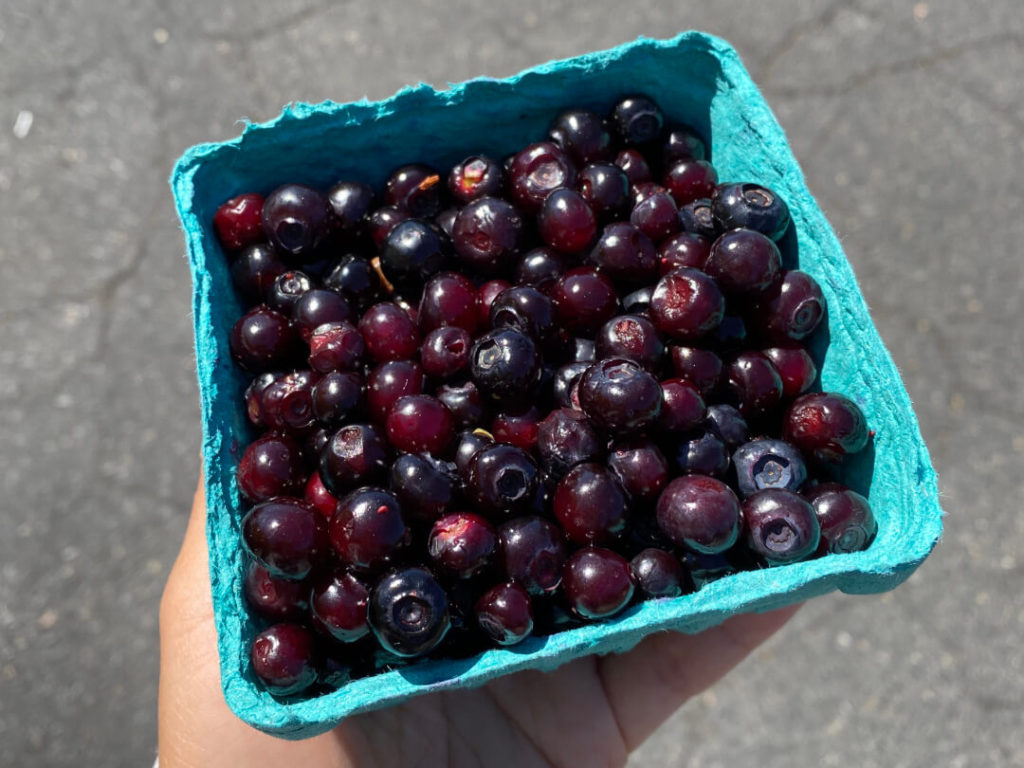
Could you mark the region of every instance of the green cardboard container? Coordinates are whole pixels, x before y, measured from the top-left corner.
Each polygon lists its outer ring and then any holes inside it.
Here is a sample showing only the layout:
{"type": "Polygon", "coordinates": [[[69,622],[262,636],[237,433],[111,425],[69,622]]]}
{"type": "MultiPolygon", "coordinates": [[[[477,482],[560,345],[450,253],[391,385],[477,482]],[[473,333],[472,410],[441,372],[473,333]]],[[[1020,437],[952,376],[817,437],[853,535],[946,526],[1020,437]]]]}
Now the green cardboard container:
{"type": "Polygon", "coordinates": [[[889,591],[906,579],[930,552],[942,532],[936,478],[906,391],[874,325],[837,238],[809,192],[783,132],[733,48],[721,40],[695,31],[664,41],[641,39],[619,47],[538,66],[506,79],[481,78],[438,91],[424,85],[408,88],[381,102],[291,104],[272,122],[249,125],[235,140],[193,147],[176,163],[171,182],[186,240],[194,286],[194,325],[201,404],[211,578],[223,689],[228,704],[241,719],[261,730],[293,740],[326,731],[350,715],[384,707],[436,690],[471,687],[523,669],[549,670],[583,655],[626,651],[654,630],[699,632],[737,613],[768,610],[838,589],[852,594],[889,591]],[[280,701],[263,691],[251,673],[247,646],[260,625],[248,615],[242,588],[245,557],[239,540],[243,509],[235,480],[236,465],[251,435],[241,398],[247,380],[231,361],[227,334],[242,310],[233,295],[226,259],[212,231],[212,217],[222,201],[246,191],[266,192],[291,180],[324,188],[346,177],[381,186],[389,171],[403,162],[424,161],[442,169],[477,151],[500,157],[543,136],[552,117],[562,108],[579,105],[604,113],[622,93],[646,92],[660,103],[670,120],[691,124],[710,140],[711,155],[722,180],[754,180],[774,188],[788,203],[795,226],[800,267],[817,278],[829,302],[827,342],[821,376],[822,389],[844,393],[860,404],[875,435],[873,444],[850,468],[859,487],[865,487],[879,523],[878,537],[866,551],[733,575],[711,583],[692,595],[641,603],[611,621],[587,625],[547,637],[531,638],[513,649],[492,649],[465,661],[428,660],[351,682],[326,696],[280,701]]]}

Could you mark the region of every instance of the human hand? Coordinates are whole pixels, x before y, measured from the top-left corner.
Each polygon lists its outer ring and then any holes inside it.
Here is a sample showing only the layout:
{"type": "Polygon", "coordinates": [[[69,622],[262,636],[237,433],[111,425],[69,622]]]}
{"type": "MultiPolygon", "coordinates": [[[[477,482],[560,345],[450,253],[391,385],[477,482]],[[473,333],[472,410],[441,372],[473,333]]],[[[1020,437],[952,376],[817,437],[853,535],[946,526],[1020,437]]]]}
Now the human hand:
{"type": "Polygon", "coordinates": [[[739,615],[697,635],[665,632],[650,636],[627,654],[580,658],[550,673],[527,671],[503,677],[480,688],[428,694],[388,709],[349,717],[332,731],[304,741],[286,741],[264,734],[243,723],[229,709],[222,694],[208,570],[205,499],[200,481],[181,550],[168,579],[160,609],[161,664],[159,694],[159,751],[161,768],[224,768],[357,767],[456,766],[622,766],[630,753],[687,700],[714,684],[794,615],[796,605],[768,613],[739,615]]]}

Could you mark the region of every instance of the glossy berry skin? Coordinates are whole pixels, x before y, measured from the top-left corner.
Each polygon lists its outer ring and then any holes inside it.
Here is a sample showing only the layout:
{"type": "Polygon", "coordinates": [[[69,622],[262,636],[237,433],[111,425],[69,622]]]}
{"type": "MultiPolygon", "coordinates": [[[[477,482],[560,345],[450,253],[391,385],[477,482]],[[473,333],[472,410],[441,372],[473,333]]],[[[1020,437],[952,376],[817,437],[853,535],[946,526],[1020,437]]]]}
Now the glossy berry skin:
{"type": "Polygon", "coordinates": [[[649,310],[650,301],[653,294],[653,285],[648,285],[634,291],[626,295],[622,300],[622,306],[624,313],[632,315],[637,315],[649,320],[650,315],[649,310]]]}
{"type": "Polygon", "coordinates": [[[614,283],[609,277],[592,268],[578,267],[569,270],[558,279],[551,288],[551,298],[554,304],[559,323],[572,332],[578,334],[593,334],[600,326],[618,313],[619,303],[614,283]]]}
{"type": "Polygon", "coordinates": [[[234,258],[230,267],[232,282],[237,294],[248,307],[261,302],[277,278],[286,271],[287,267],[270,245],[265,243],[257,243],[246,247],[234,258]]]}
{"type": "Polygon", "coordinates": [[[261,195],[254,193],[246,193],[230,199],[218,208],[213,219],[214,230],[218,240],[226,252],[232,253],[262,241],[264,237],[261,215],[264,199],[261,195]]]}
{"type": "Polygon", "coordinates": [[[260,396],[260,411],[263,424],[271,430],[299,435],[307,432],[314,427],[316,419],[313,406],[313,388],[319,377],[309,371],[298,371],[278,377],[263,389],[260,396]]]}
{"type": "Polygon", "coordinates": [[[605,452],[600,436],[583,413],[579,410],[563,407],[551,411],[537,426],[537,449],[546,470],[559,478],[574,466],[583,462],[599,460],[605,452]]]}
{"type": "Polygon", "coordinates": [[[389,572],[380,580],[371,593],[368,617],[374,635],[385,650],[400,657],[411,658],[424,655],[441,643],[451,626],[451,620],[447,595],[430,571],[424,568],[407,568],[389,572]]]}
{"type": "Polygon", "coordinates": [[[658,275],[663,276],[681,267],[690,267],[701,270],[710,252],[712,241],[703,236],[689,232],[681,232],[662,242],[658,250],[658,275]]]}
{"type": "Polygon", "coordinates": [[[267,238],[280,252],[298,263],[308,262],[328,232],[330,211],[326,197],[314,188],[299,184],[287,184],[278,188],[267,196],[261,212],[263,230],[267,238]]]}
{"type": "Polygon", "coordinates": [[[485,447],[494,445],[494,440],[486,431],[479,429],[475,430],[466,430],[458,435],[457,444],[454,460],[459,477],[464,478],[468,477],[469,463],[475,453],[485,447]]]}
{"type": "Polygon", "coordinates": [[[529,336],[535,341],[540,342],[553,335],[556,329],[556,320],[554,306],[548,297],[535,288],[524,286],[514,286],[501,292],[490,305],[490,324],[493,329],[504,328],[511,328],[529,336]]]}
{"type": "Polygon", "coordinates": [[[673,543],[699,553],[712,554],[723,552],[735,544],[739,536],[742,520],[740,503],[735,493],[720,480],[700,475],[691,475],[673,479],[663,491],[658,500],[656,510],[658,526],[673,543]]]}
{"type": "Polygon", "coordinates": [[[628,210],[630,181],[625,172],[618,166],[609,162],[590,163],[581,169],[576,181],[576,189],[598,219],[607,221],[619,217],[628,210]]]}
{"type": "Polygon", "coordinates": [[[693,128],[678,125],[669,132],[663,142],[662,155],[663,164],[667,167],[684,160],[706,160],[708,155],[705,142],[693,128]]]}
{"type": "Polygon", "coordinates": [[[233,326],[229,338],[229,345],[233,360],[246,371],[256,373],[277,368],[285,368],[295,358],[295,347],[298,343],[298,336],[289,318],[262,305],[246,312],[233,326]]]}
{"type": "Polygon", "coordinates": [[[877,523],[867,499],[854,491],[838,483],[825,483],[809,490],[804,495],[814,510],[821,529],[821,542],[818,552],[843,553],[856,552],[866,549],[873,539],[877,531],[877,523]]]}
{"type": "Polygon", "coordinates": [[[825,301],[819,285],[811,276],[797,269],[783,273],[781,280],[761,298],[753,314],[759,331],[763,337],[773,345],[784,345],[803,340],[816,330],[825,314],[825,301]]]}
{"type": "Polygon", "coordinates": [[[590,366],[590,361],[576,361],[567,364],[556,370],[552,385],[552,391],[555,402],[561,408],[581,409],[575,395],[579,380],[590,366]]]}
{"type": "Polygon", "coordinates": [[[798,450],[791,445],[781,440],[766,438],[760,438],[746,443],[736,450],[732,458],[737,478],[737,487],[741,497],[746,498],[761,490],[768,488],[779,488],[795,492],[800,490],[807,478],[806,466],[798,450]]]}
{"type": "Polygon", "coordinates": [[[695,385],[685,379],[673,378],[661,382],[663,398],[662,408],[656,426],[664,432],[671,433],[681,432],[695,428],[703,422],[707,411],[704,399],[695,385]]]}
{"type": "Polygon", "coordinates": [[[524,223],[519,211],[509,203],[501,199],[492,197],[483,197],[469,203],[457,214],[452,231],[452,242],[459,259],[472,270],[485,275],[507,270],[514,262],[524,237],[524,223]]]}
{"type": "Polygon", "coordinates": [[[459,383],[443,384],[436,389],[435,396],[450,410],[458,428],[465,429],[477,426],[485,421],[486,411],[484,399],[473,381],[464,381],[459,383]]]}
{"type": "Polygon", "coordinates": [[[405,516],[412,520],[431,523],[448,512],[455,499],[456,480],[452,466],[431,457],[414,454],[403,454],[397,458],[391,466],[389,474],[389,488],[400,503],[405,516]]]}
{"type": "Polygon", "coordinates": [[[610,471],[631,499],[655,499],[669,480],[670,470],[667,460],[657,445],[652,440],[642,437],[626,438],[614,444],[610,450],[607,464],[610,471]]]}
{"type": "Polygon", "coordinates": [[[475,613],[478,625],[498,645],[507,646],[519,643],[531,634],[534,624],[532,607],[529,593],[517,583],[508,582],[493,587],[481,596],[475,606],[475,613]]]}
{"type": "Polygon", "coordinates": [[[453,417],[445,405],[434,397],[422,394],[401,396],[391,407],[386,418],[386,431],[390,444],[400,451],[410,453],[424,452],[439,456],[445,454],[450,446],[455,434],[455,425],[453,417]]]}
{"type": "Polygon", "coordinates": [[[477,330],[479,310],[478,306],[479,292],[475,285],[465,276],[451,272],[445,272],[434,276],[426,283],[419,305],[418,318],[420,327],[424,333],[440,327],[451,326],[461,328],[472,334],[477,330]]]}
{"type": "Polygon", "coordinates": [[[628,148],[619,152],[614,161],[615,165],[623,170],[631,186],[651,181],[652,175],[648,164],[642,153],[635,149],[628,148]]]}
{"type": "Polygon", "coordinates": [[[470,578],[486,567],[496,552],[497,546],[497,535],[492,525],[482,517],[469,513],[458,513],[445,516],[435,522],[430,532],[427,543],[427,551],[434,564],[440,569],[464,579],[470,578]]]}
{"type": "Polygon", "coordinates": [[[366,402],[369,416],[374,421],[383,425],[394,402],[402,396],[419,394],[423,392],[425,384],[424,372],[420,364],[410,360],[395,360],[380,364],[369,373],[366,382],[366,402]]]}
{"type": "Polygon", "coordinates": [[[264,688],[273,695],[283,697],[300,693],[314,684],[317,678],[317,656],[315,639],[308,629],[298,624],[283,622],[273,625],[255,636],[250,651],[250,660],[254,673],[264,688]]]}
{"type": "Polygon", "coordinates": [[[575,178],[576,171],[572,161],[564,150],[553,142],[541,142],[527,146],[514,156],[508,169],[511,198],[518,208],[528,213],[537,213],[546,197],[557,188],[571,186],[575,178]]]}
{"type": "Polygon", "coordinates": [[[237,478],[239,489],[244,499],[250,502],[259,502],[278,496],[296,495],[302,487],[305,478],[300,448],[292,439],[283,436],[268,434],[252,442],[246,449],[238,465],[237,478]]]}
{"type": "Polygon", "coordinates": [[[385,477],[390,457],[390,450],[380,430],[368,424],[349,424],[342,427],[330,437],[323,451],[319,468],[321,478],[329,491],[339,498],[354,487],[380,481],[385,477]]]}
{"type": "Polygon", "coordinates": [[[473,339],[467,331],[458,327],[448,326],[434,329],[428,333],[421,349],[421,360],[424,371],[429,376],[442,379],[447,379],[468,369],[469,356],[473,339]]]}
{"type": "Polygon", "coordinates": [[[616,222],[606,226],[589,256],[589,261],[614,280],[632,285],[654,282],[658,275],[658,253],[651,239],[635,226],[626,222],[616,222]]]}
{"type": "Polygon", "coordinates": [[[446,235],[427,222],[419,219],[408,219],[397,224],[386,237],[380,251],[380,266],[383,273],[399,292],[412,298],[417,297],[424,282],[447,265],[452,247],[446,235]]]}
{"type": "Polygon", "coordinates": [[[355,307],[362,310],[376,302],[380,297],[381,285],[379,276],[368,260],[352,255],[343,258],[327,275],[323,281],[324,287],[342,294],[355,307]]]}
{"type": "Polygon", "coordinates": [[[627,144],[645,144],[659,138],[664,126],[664,116],[659,106],[651,98],[641,94],[627,96],[616,104],[611,113],[611,124],[622,141],[627,144]]]}
{"type": "Polygon", "coordinates": [[[749,440],[749,427],[739,410],[732,405],[720,403],[708,405],[706,420],[707,427],[716,433],[730,450],[734,450],[749,440]]]}
{"type": "Polygon", "coordinates": [[[367,230],[376,249],[380,249],[391,231],[401,222],[413,218],[410,213],[392,206],[383,206],[371,212],[367,219],[367,230]]]}
{"type": "Polygon", "coordinates": [[[539,481],[539,472],[533,459],[520,448],[499,443],[481,448],[466,462],[466,470],[462,475],[465,494],[482,512],[493,515],[527,509],[531,503],[539,481]]]}
{"type": "Polygon", "coordinates": [[[735,356],[725,372],[727,387],[735,401],[740,412],[745,417],[764,415],[776,407],[782,399],[782,381],[769,359],[762,352],[748,351],[735,356]]]}
{"type": "Polygon", "coordinates": [[[411,534],[405,523],[399,503],[393,495],[380,488],[364,487],[345,495],[339,502],[337,509],[329,524],[329,532],[331,544],[343,563],[360,571],[369,572],[381,569],[409,543],[411,534]]]}
{"type": "Polygon", "coordinates": [[[553,513],[570,539],[578,544],[601,543],[617,537],[626,526],[627,503],[626,498],[613,474],[602,465],[595,463],[582,463],[573,467],[559,482],[553,498],[553,513]]]}
{"type": "Polygon", "coordinates": [[[312,472],[306,484],[302,499],[327,520],[331,518],[337,506],[338,499],[330,493],[323,484],[318,472],[312,472]]]}
{"type": "Polygon", "coordinates": [[[681,341],[695,341],[716,329],[721,322],[725,309],[724,296],[715,281],[705,273],[691,268],[682,268],[669,273],[659,280],[652,295],[650,309],[652,320],[659,331],[681,341]]]}
{"type": "Polygon", "coordinates": [[[548,245],[558,251],[570,254],[582,252],[592,244],[597,233],[597,220],[595,214],[582,196],[572,189],[562,188],[550,193],[543,202],[538,217],[538,225],[541,238],[548,245]]]}
{"type": "Polygon", "coordinates": [[[248,606],[261,617],[270,621],[301,621],[307,611],[311,585],[307,581],[289,579],[274,575],[256,559],[250,561],[246,571],[243,589],[248,606]]]}
{"type": "Polygon", "coordinates": [[[663,186],[668,190],[678,206],[684,206],[698,199],[711,197],[718,182],[717,172],[711,164],[702,160],[684,160],[669,166],[662,181],[663,186]]]}
{"type": "Polygon", "coordinates": [[[483,155],[473,155],[453,166],[449,173],[447,182],[449,194],[463,205],[485,196],[496,197],[501,195],[505,186],[505,176],[503,168],[495,160],[483,155]]]}
{"type": "Polygon", "coordinates": [[[310,608],[313,615],[335,640],[344,643],[354,642],[369,633],[367,614],[369,591],[366,585],[353,574],[339,570],[322,577],[314,586],[310,598],[310,608]]]}
{"type": "Polygon", "coordinates": [[[536,516],[526,516],[513,519],[499,526],[500,560],[507,577],[521,586],[531,595],[541,595],[554,592],[562,582],[562,569],[566,559],[566,553],[561,530],[552,522],[536,516]]]}
{"type": "Polygon", "coordinates": [[[551,140],[563,149],[576,165],[580,165],[598,160],[610,159],[612,150],[612,139],[601,117],[593,112],[582,110],[569,110],[558,115],[550,126],[548,134],[551,140]]]}
{"type": "Polygon", "coordinates": [[[789,208],[782,199],[769,188],[754,183],[727,184],[718,188],[712,197],[711,210],[716,226],[723,231],[736,228],[743,228],[755,230],[774,240],[780,239],[788,227],[790,220],[789,208]]]}
{"type": "Polygon", "coordinates": [[[783,384],[783,397],[788,398],[794,398],[806,392],[813,386],[818,374],[817,367],[807,350],[802,347],[772,347],[762,350],[775,367],[779,374],[783,384]]]}
{"type": "Polygon", "coordinates": [[[353,318],[353,312],[346,299],[334,291],[314,288],[303,294],[296,302],[292,311],[293,324],[303,339],[308,343],[315,329],[325,324],[347,322],[353,318]]]}
{"type": "Polygon", "coordinates": [[[692,347],[671,345],[667,348],[673,374],[677,377],[688,380],[696,386],[702,395],[706,397],[713,392],[720,382],[723,370],[723,361],[714,351],[692,347]]]}
{"type": "Polygon", "coordinates": [[[529,336],[510,328],[498,328],[478,338],[470,353],[470,374],[479,391],[488,398],[506,403],[520,402],[529,399],[540,378],[541,362],[536,346],[529,336]]]}
{"type": "Polygon", "coordinates": [[[375,200],[374,191],[369,185],[355,181],[340,181],[328,190],[327,199],[332,214],[333,222],[337,228],[347,233],[354,233],[359,231],[363,226],[368,215],[373,208],[375,200]]]}
{"type": "Polygon", "coordinates": [[[760,233],[747,229],[736,229],[724,233],[714,241],[703,270],[715,279],[722,291],[731,296],[758,297],[778,281],[782,269],[780,249],[774,242],[760,233]]]}
{"type": "Polygon", "coordinates": [[[613,435],[623,435],[643,430],[653,424],[659,416],[662,400],[662,392],[657,380],[633,361],[623,358],[608,358],[595,363],[582,376],[579,383],[579,402],[583,410],[597,427],[613,435]]]}
{"type": "Polygon", "coordinates": [[[671,196],[666,191],[656,191],[636,203],[629,217],[630,223],[646,235],[655,243],[660,243],[680,231],[681,226],[678,217],[678,210],[677,205],[671,196]]]}
{"type": "Polygon", "coordinates": [[[719,478],[724,478],[730,467],[730,453],[724,441],[715,431],[708,429],[696,429],[680,436],[676,447],[675,458],[676,465],[681,473],[703,475],[719,478]]]}
{"type": "Polygon", "coordinates": [[[299,499],[280,497],[256,505],[244,517],[241,524],[243,545],[273,576],[298,580],[304,579],[321,562],[326,558],[329,548],[327,536],[327,524],[322,516],[299,499]]]}
{"type": "Polygon", "coordinates": [[[497,442],[509,444],[531,453],[537,446],[539,413],[535,405],[497,414],[492,421],[490,430],[497,442]]]}
{"type": "Polygon", "coordinates": [[[526,253],[519,262],[516,269],[514,281],[518,286],[526,286],[543,289],[563,274],[566,269],[566,264],[562,257],[551,249],[546,247],[538,247],[526,253]]]}
{"type": "Polygon", "coordinates": [[[842,395],[833,393],[808,393],[797,398],[787,411],[783,421],[782,438],[797,447],[804,455],[826,463],[837,462],[847,455],[858,452],[866,447],[868,440],[867,426],[864,414],[856,403],[842,395]]]}
{"type": "Polygon", "coordinates": [[[414,163],[401,166],[391,173],[385,184],[383,199],[386,205],[408,213],[412,218],[428,218],[434,216],[441,210],[443,185],[440,177],[436,170],[424,164],[414,163]]]}
{"type": "Polygon", "coordinates": [[[769,565],[780,565],[798,561],[813,555],[818,548],[820,536],[820,525],[811,505],[798,494],[782,489],[765,489],[754,494],[743,502],[742,510],[746,532],[745,537],[748,548],[769,565]]]}
{"type": "Polygon", "coordinates": [[[493,279],[484,283],[479,287],[477,304],[478,316],[478,321],[481,326],[487,326],[490,321],[490,308],[494,300],[505,290],[513,286],[507,280],[499,279],[493,279]]]}
{"type": "Polygon", "coordinates": [[[413,358],[418,352],[420,341],[420,334],[413,319],[398,304],[383,302],[369,308],[359,321],[358,328],[364,339],[367,351],[372,358],[378,362],[383,362],[413,358]]]}
{"type": "Polygon", "coordinates": [[[614,551],[600,547],[585,547],[570,555],[563,569],[563,591],[574,613],[583,619],[596,620],[610,618],[625,608],[632,598],[635,589],[630,562],[614,551]]]}
{"type": "Polygon", "coordinates": [[[715,240],[722,231],[716,225],[711,210],[711,200],[707,198],[699,198],[679,207],[679,217],[684,232],[701,236],[711,241],[715,240]]]}
{"type": "Polygon", "coordinates": [[[638,553],[630,562],[634,580],[641,593],[649,598],[674,597],[693,591],[692,580],[679,561],[670,552],[655,548],[647,548],[638,553]]]}
{"type": "Polygon", "coordinates": [[[310,353],[309,358],[310,367],[314,370],[323,373],[334,371],[355,371],[361,364],[365,354],[365,341],[355,326],[347,320],[322,324],[315,328],[309,338],[310,353]]]}
{"type": "Polygon", "coordinates": [[[254,426],[265,426],[262,410],[262,396],[267,387],[283,375],[278,372],[264,372],[254,377],[246,389],[243,395],[249,420],[254,426]]]}
{"type": "Polygon", "coordinates": [[[290,317],[298,300],[315,286],[315,281],[305,272],[298,270],[289,270],[275,278],[266,296],[267,306],[290,317]]]}

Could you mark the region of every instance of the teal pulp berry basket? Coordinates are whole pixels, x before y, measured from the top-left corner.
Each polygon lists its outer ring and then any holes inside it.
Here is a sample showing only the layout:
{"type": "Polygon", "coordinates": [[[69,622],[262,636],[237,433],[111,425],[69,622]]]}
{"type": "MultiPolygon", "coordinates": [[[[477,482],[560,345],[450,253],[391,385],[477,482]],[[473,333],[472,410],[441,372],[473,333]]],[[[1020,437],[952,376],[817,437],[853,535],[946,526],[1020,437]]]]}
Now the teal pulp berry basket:
{"type": "Polygon", "coordinates": [[[194,284],[194,324],[202,416],[211,580],[224,696],[236,715],[256,728],[287,738],[303,738],[328,730],[349,715],[391,705],[419,694],[480,685],[498,676],[526,669],[549,670],[582,655],[626,651],[652,631],[698,632],[740,612],[764,611],[832,591],[871,593],[892,589],[906,579],[931,551],[942,531],[935,475],[905,388],[876,330],[840,244],[809,191],[783,132],[732,46],[702,33],[688,32],[666,41],[642,39],[616,48],[538,66],[506,79],[477,79],[439,91],[420,84],[381,102],[293,104],[272,122],[249,126],[234,140],[192,147],[177,163],[171,181],[186,240],[194,284]],[[722,180],[751,180],[771,186],[788,202],[795,227],[800,267],[817,278],[828,301],[828,331],[820,382],[824,390],[844,393],[860,404],[875,435],[873,446],[848,467],[858,487],[866,489],[879,523],[878,537],[866,551],[733,575],[708,584],[692,595],[640,603],[614,619],[528,640],[513,649],[491,649],[467,660],[423,660],[405,668],[352,681],[328,695],[292,701],[276,700],[254,680],[246,651],[258,625],[248,614],[242,590],[244,557],[240,542],[241,503],[235,480],[236,464],[251,435],[241,398],[247,380],[231,361],[227,334],[242,310],[233,294],[227,262],[211,228],[214,212],[224,200],[246,191],[265,192],[292,180],[324,188],[340,179],[357,179],[380,187],[389,171],[403,162],[422,161],[443,169],[478,151],[498,158],[543,136],[554,113],[573,105],[606,112],[619,95],[646,92],[660,103],[670,120],[691,124],[710,140],[711,156],[722,180]]]}

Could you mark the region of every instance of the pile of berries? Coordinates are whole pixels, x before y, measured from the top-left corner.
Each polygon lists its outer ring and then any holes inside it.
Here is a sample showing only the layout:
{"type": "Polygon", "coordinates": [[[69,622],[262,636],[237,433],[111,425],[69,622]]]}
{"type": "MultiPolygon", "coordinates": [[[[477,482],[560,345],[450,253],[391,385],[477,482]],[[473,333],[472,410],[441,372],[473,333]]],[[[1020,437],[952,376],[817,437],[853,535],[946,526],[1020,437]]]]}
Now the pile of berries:
{"type": "Polygon", "coordinates": [[[806,347],[827,309],[820,288],[809,274],[786,267],[778,244],[792,224],[786,204],[772,190],[755,183],[720,183],[702,138],[687,126],[667,126],[659,105],[643,95],[621,99],[606,117],[579,108],[557,115],[546,137],[502,161],[474,154],[443,174],[424,164],[394,169],[381,192],[351,179],[323,191],[296,183],[233,198],[219,207],[213,222],[245,313],[230,332],[231,356],[253,379],[243,395],[249,420],[261,432],[242,455],[236,475],[245,510],[241,542],[251,556],[244,582],[248,604],[267,625],[250,647],[254,675],[276,696],[310,693],[423,655],[450,658],[615,615],[638,600],[676,597],[735,570],[781,565],[820,555],[864,549],[875,535],[876,523],[865,497],[833,481],[844,457],[865,448],[870,435],[858,405],[839,394],[812,392],[818,367],[806,347]]]}

